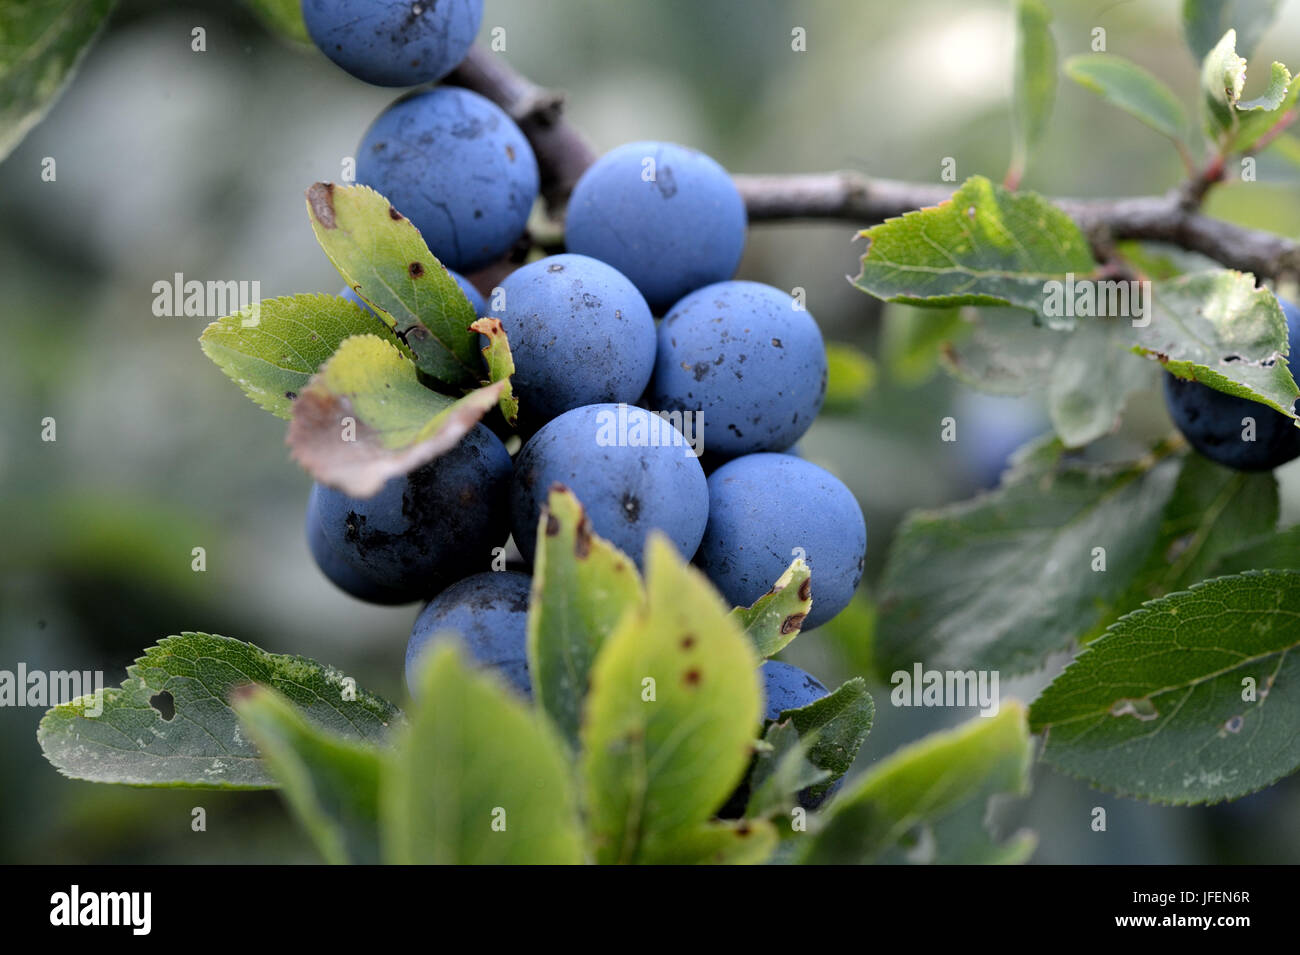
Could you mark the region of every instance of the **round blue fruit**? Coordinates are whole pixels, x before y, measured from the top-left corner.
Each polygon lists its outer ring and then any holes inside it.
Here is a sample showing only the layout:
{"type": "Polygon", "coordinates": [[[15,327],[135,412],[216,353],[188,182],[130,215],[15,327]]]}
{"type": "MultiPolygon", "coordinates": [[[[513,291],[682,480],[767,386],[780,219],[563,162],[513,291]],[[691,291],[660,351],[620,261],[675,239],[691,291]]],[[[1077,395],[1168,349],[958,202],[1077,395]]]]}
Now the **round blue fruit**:
{"type": "Polygon", "coordinates": [[[373,187],[416,226],[432,253],[449,269],[470,273],[502,257],[522,235],[539,188],[538,166],[526,138],[509,116],[492,102],[466,89],[442,87],[400,98],[375,120],[360,145],[357,160],[356,182],[373,187]]]}
{"type": "MultiPolygon", "coordinates": [[[[1262,404],[1215,390],[1203,384],[1167,374],[1164,381],[1166,404],[1171,417],[1180,431],[1200,454],[1224,466],[1241,471],[1262,471],[1274,469],[1300,456],[1300,430],[1292,419],[1262,404]],[[1248,440],[1246,418],[1254,421],[1253,440],[1248,440]]],[[[1294,362],[1296,344],[1300,342],[1300,308],[1279,298],[1286,319],[1290,346],[1290,359],[1294,362]]]]}
{"type": "Polygon", "coordinates": [[[320,569],[336,586],[364,601],[389,604],[407,603],[440,591],[452,582],[489,566],[493,548],[504,545],[508,535],[507,504],[512,467],[503,443],[485,427],[479,424],[452,450],[407,475],[391,478],[375,497],[355,499],[337,490],[316,483],[312,489],[307,510],[306,531],[309,547],[320,569]]]}
{"type": "MultiPolygon", "coordinates": [[[[475,311],[475,315],[480,317],[488,314],[485,301],[476,288],[462,275],[448,268],[448,273],[455,281],[471,304],[475,311]]],[[[345,287],[340,293],[340,295],[369,310],[368,304],[350,287],[345,287]]]]}
{"type": "Polygon", "coordinates": [[[474,574],[455,583],[438,595],[425,606],[415,622],[407,649],[405,668],[408,691],[416,693],[418,660],[425,651],[451,635],[458,635],[478,665],[494,671],[526,698],[532,698],[526,647],[526,629],[531,581],[529,575],[508,571],[493,571],[474,574]]]}
{"type": "Polygon", "coordinates": [[[769,590],[796,557],[802,557],[811,570],[812,608],[802,627],[810,630],[830,620],[848,605],[863,574],[867,537],[864,517],[856,499],[843,483],[820,467],[795,456],[774,452],[742,456],[718,468],[709,476],[709,521],[695,561],[731,604],[748,606],[769,590]]]}
{"type": "Polygon", "coordinates": [[[566,215],[566,245],[569,251],[603,260],[628,277],[640,290],[657,315],[691,291],[734,276],[744,248],[747,217],[744,203],[728,172],[704,153],[671,143],[637,142],[620,146],[598,159],[580,178],[573,191],[566,215]]]}
{"type": "Polygon", "coordinates": [[[586,509],[592,529],[640,564],[648,534],[653,528],[665,533],[687,560],[694,554],[704,532],[709,512],[709,490],[703,469],[679,431],[661,417],[633,405],[599,404],[570,410],[544,425],[517,455],[511,494],[511,521],[514,538],[525,558],[531,561],[535,552],[538,522],[552,486],[558,483],[571,489],[586,509]]]}
{"type": "MultiPolygon", "coordinates": [[[[810,705],[828,695],[828,689],[813,676],[798,667],[777,660],[768,660],[759,668],[764,683],[765,705],[764,719],[770,721],[778,719],[781,713],[810,705]]],[[[806,809],[812,810],[817,808],[841,787],[842,777],[821,792],[817,791],[820,785],[806,788],[798,794],[798,803],[806,809]]]]}
{"type": "Polygon", "coordinates": [[[807,431],[823,405],[827,383],[827,362],[823,340],[816,322],[806,310],[795,309],[795,300],[783,291],[755,282],[729,281],[698,289],[676,304],[659,326],[659,342],[650,400],[655,409],[698,413],[702,418],[704,444],[709,453],[726,457],[762,451],[783,451],[792,445],[807,431]]]}
{"type": "Polygon", "coordinates": [[[777,660],[768,660],[761,665],[760,670],[764,685],[765,702],[764,719],[768,721],[777,720],[782,712],[802,708],[828,695],[829,691],[821,682],[800,668],[777,660]]]}
{"type": "Polygon", "coordinates": [[[540,423],[584,404],[634,402],[644,392],[654,368],[657,331],[649,308],[635,286],[611,266],[587,256],[562,253],[522,266],[508,276],[494,295],[492,316],[500,318],[506,331],[516,368],[511,380],[525,416],[540,423]]]}
{"type": "Polygon", "coordinates": [[[371,84],[390,87],[413,86],[435,81],[450,73],[465,58],[480,28],[484,0],[306,0],[302,0],[302,15],[309,34],[316,46],[330,59],[353,76],[371,84]]]}

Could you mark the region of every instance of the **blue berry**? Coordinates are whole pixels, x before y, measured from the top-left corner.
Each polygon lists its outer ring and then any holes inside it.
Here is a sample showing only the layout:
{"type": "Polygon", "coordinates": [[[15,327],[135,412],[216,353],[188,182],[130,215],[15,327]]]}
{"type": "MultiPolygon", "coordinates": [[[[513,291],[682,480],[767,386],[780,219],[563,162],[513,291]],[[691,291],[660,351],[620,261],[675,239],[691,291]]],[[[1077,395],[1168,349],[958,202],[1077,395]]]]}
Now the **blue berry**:
{"type": "Polygon", "coordinates": [[[377,118],[363,138],[357,157],[357,182],[375,188],[417,227],[432,253],[449,269],[470,273],[502,257],[522,235],[539,188],[538,168],[531,147],[511,118],[491,101],[466,89],[442,87],[401,98],[377,118]]]}
{"type": "Polygon", "coordinates": [[[811,569],[812,608],[802,627],[808,631],[828,621],[848,605],[863,574],[867,537],[864,514],[850,490],[829,472],[796,456],[774,453],[746,455],[724,464],[709,476],[709,522],[695,560],[730,603],[747,606],[766,593],[797,556],[802,556],[811,569]]]}
{"type": "MultiPolygon", "coordinates": [[[[1175,425],[1200,454],[1224,466],[1241,471],[1261,471],[1274,469],[1300,456],[1300,430],[1292,419],[1262,404],[1215,390],[1203,384],[1167,374],[1164,381],[1166,404],[1175,425]],[[1254,440],[1246,440],[1244,419],[1254,420],[1254,440]]],[[[1287,301],[1279,299],[1287,321],[1290,357],[1294,361],[1296,343],[1300,341],[1300,309],[1287,301]]]]}
{"type": "Polygon", "coordinates": [[[828,689],[815,678],[800,668],[777,660],[767,660],[759,669],[764,682],[765,703],[764,720],[771,721],[778,719],[782,712],[802,708],[828,695],[828,689]]]}
{"type": "Polygon", "coordinates": [[[618,147],[597,160],[576,183],[567,211],[566,242],[567,250],[601,259],[625,275],[638,287],[655,313],[660,314],[688,292],[732,277],[738,267],[745,242],[747,216],[743,200],[726,170],[703,153],[668,142],[635,142],[618,147]]]}
{"type": "Polygon", "coordinates": [[[710,453],[725,456],[788,449],[806,432],[823,405],[827,382],[827,362],[822,335],[810,313],[795,308],[795,299],[781,290],[749,281],[730,281],[702,288],[677,303],[660,324],[658,353],[649,399],[656,410],[697,412],[702,416],[704,443],[710,453]]]}
{"type": "Polygon", "coordinates": [[[584,506],[594,533],[607,539],[639,564],[651,529],[663,531],[687,560],[695,553],[709,515],[708,485],[702,467],[674,426],[644,409],[629,405],[597,404],[570,410],[541,427],[518,454],[511,494],[511,521],[514,538],[526,560],[534,559],[538,522],[552,486],[558,482],[572,490],[584,506]]]}
{"type": "Polygon", "coordinates": [[[417,663],[423,653],[449,634],[458,634],[477,664],[495,671],[526,698],[532,697],[526,649],[526,628],[531,578],[525,574],[508,571],[476,573],[453,584],[426,605],[415,622],[406,653],[406,680],[409,692],[416,693],[417,663]]]}
{"type": "Polygon", "coordinates": [[[302,0],[302,15],[309,34],[316,46],[332,61],[357,78],[376,85],[394,87],[419,85],[445,77],[465,58],[480,28],[484,0],[302,0]]]}
{"type": "Polygon", "coordinates": [[[603,262],[582,255],[564,254],[545,258],[517,269],[501,283],[501,294],[494,294],[494,316],[502,319],[517,370],[511,379],[525,415],[541,423],[575,407],[606,402],[633,402],[643,393],[653,369],[656,344],[655,322],[642,296],[626,278],[603,262]]]}
{"type": "Polygon", "coordinates": [[[479,424],[454,449],[407,475],[391,478],[375,497],[354,499],[335,489],[315,484],[307,508],[306,531],[311,552],[321,570],[339,587],[357,598],[378,603],[407,603],[440,591],[452,582],[489,566],[493,548],[504,545],[508,532],[506,506],[511,474],[511,461],[500,439],[479,424]]]}

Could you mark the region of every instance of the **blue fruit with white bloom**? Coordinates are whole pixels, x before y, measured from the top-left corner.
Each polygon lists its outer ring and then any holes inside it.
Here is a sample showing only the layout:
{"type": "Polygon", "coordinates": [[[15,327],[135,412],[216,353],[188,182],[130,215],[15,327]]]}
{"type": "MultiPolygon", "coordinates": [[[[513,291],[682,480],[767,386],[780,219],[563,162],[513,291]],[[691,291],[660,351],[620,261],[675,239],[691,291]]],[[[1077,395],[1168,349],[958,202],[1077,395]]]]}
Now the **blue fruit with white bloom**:
{"type": "Polygon", "coordinates": [[[821,682],[800,668],[777,660],[768,660],[761,665],[760,671],[764,684],[765,703],[764,720],[771,721],[778,719],[782,712],[807,706],[828,695],[829,691],[821,682]]]}
{"type": "Polygon", "coordinates": [[[851,491],[829,472],[807,461],[789,454],[765,453],[741,456],[719,467],[708,477],[710,519],[695,560],[731,604],[748,606],[766,593],[797,557],[802,557],[811,570],[812,608],[802,627],[807,631],[827,622],[847,606],[863,574],[867,540],[865,518],[851,491]]]}
{"type": "Polygon", "coordinates": [[[391,478],[374,497],[358,499],[317,483],[312,489],[307,510],[306,529],[309,547],[319,567],[334,584],[359,599],[386,604],[407,603],[435,593],[461,578],[489,567],[495,547],[503,546],[508,536],[507,502],[512,469],[509,455],[499,438],[479,424],[452,450],[407,475],[391,478]]]}
{"type": "Polygon", "coordinates": [[[600,403],[634,402],[644,391],[655,365],[656,331],[651,311],[635,286],[611,266],[585,255],[563,254],[545,258],[516,269],[501,284],[499,293],[494,293],[492,315],[503,321],[516,369],[511,380],[525,416],[541,423],[577,407],[600,403]]]}
{"type": "Polygon", "coordinates": [[[689,292],[734,276],[744,248],[747,216],[743,200],[727,171],[705,154],[673,143],[635,142],[618,147],[600,158],[586,171],[575,186],[566,214],[566,246],[569,251],[591,256],[612,265],[637,286],[657,315],[689,292]]]}
{"type": "Polygon", "coordinates": [[[787,292],[755,282],[730,281],[697,290],[676,304],[660,324],[658,349],[650,399],[655,410],[688,411],[702,415],[704,445],[710,454],[732,456],[762,451],[783,451],[795,443],[808,429],[824,403],[828,370],[823,338],[815,321],[787,292]]]}
{"type": "Polygon", "coordinates": [[[453,584],[426,605],[415,622],[407,649],[405,670],[408,691],[416,693],[419,660],[428,649],[451,637],[459,636],[478,665],[493,670],[524,697],[532,698],[526,647],[526,629],[531,581],[529,575],[508,571],[491,571],[472,575],[453,584]]]}
{"type": "MultiPolygon", "coordinates": [[[[1165,374],[1164,387],[1167,408],[1176,426],[1198,452],[1213,461],[1230,468],[1243,471],[1271,470],[1300,457],[1300,431],[1294,420],[1265,405],[1215,390],[1200,383],[1165,374]]],[[[1292,303],[1279,299],[1287,324],[1290,353],[1288,357],[1294,374],[1296,346],[1300,341],[1300,310],[1292,303]]]]}
{"type": "Polygon", "coordinates": [[[356,180],[381,193],[416,226],[431,251],[448,269],[472,273],[506,254],[523,233],[539,188],[538,165],[526,138],[509,116],[488,99],[465,89],[441,87],[400,98],[381,114],[366,133],[358,151],[356,180]]]}
{"type": "Polygon", "coordinates": [[[702,467],[678,430],[662,418],[633,405],[597,404],[570,410],[541,427],[517,455],[511,494],[511,524],[516,542],[527,561],[534,557],[539,519],[553,485],[561,484],[572,490],[586,510],[592,529],[640,564],[649,532],[656,529],[666,534],[687,560],[696,552],[709,515],[709,488],[702,467]]]}
{"type": "Polygon", "coordinates": [[[303,20],[315,45],[337,65],[364,82],[391,87],[414,86],[441,79],[455,68],[467,55],[481,24],[484,0],[305,0],[301,3],[303,20]]]}

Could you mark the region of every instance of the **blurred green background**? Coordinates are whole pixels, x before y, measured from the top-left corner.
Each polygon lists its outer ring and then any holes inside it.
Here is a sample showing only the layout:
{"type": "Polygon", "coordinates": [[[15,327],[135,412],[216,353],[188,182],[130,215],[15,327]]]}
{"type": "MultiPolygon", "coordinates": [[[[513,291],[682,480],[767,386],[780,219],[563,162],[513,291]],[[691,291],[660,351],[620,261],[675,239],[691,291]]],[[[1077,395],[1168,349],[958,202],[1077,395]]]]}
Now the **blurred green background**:
{"type": "MultiPolygon", "coordinates": [[[[109,686],[148,643],[185,629],[217,632],[335,664],[370,689],[400,702],[404,648],[416,608],[370,608],[335,591],[311,564],[300,528],[309,479],[287,459],[283,423],[255,408],[198,350],[204,319],[154,317],[152,283],[169,278],[260,280],[263,296],[339,289],[340,280],[312,238],[302,192],[313,180],[336,180],[369,122],[397,93],[356,82],[316,53],[283,43],[230,1],[125,0],[53,112],[0,167],[0,486],[5,504],[0,592],[0,669],[103,669],[109,686]],[[207,53],[190,51],[193,27],[207,28],[207,53]],[[57,419],[57,442],[39,440],[43,417],[57,419]],[[207,572],[191,571],[193,547],[207,549],[207,572]],[[42,158],[57,160],[57,181],[41,182],[42,158]]],[[[1008,161],[1012,20],[1006,0],[913,0],[909,3],[809,0],[488,0],[481,39],[504,27],[509,61],[537,81],[569,92],[569,114],[601,151],[631,139],[669,139],[700,147],[737,173],[857,169],[877,175],[936,181],[944,157],[955,157],[959,175],[1001,176],[1008,161]],[[792,27],[807,29],[807,53],[791,52],[792,27]]],[[[42,759],[35,736],[40,710],[0,708],[0,862],[208,862],[317,860],[273,794],[138,790],[64,780],[42,759]],[[191,808],[207,809],[207,832],[191,832],[191,808]]],[[[828,411],[801,444],[806,456],[838,473],[859,496],[869,521],[868,597],[897,522],[906,510],[972,496],[1007,450],[1044,426],[1038,400],[983,398],[922,367],[902,376],[883,359],[875,386],[861,402],[828,411]],[[968,422],[965,441],[941,443],[938,421],[949,414],[968,422]]],[[[1114,798],[1036,766],[1031,798],[999,809],[1000,822],[1038,830],[1037,863],[1300,861],[1300,779],[1224,807],[1170,809],[1114,798]],[[1090,831],[1092,807],[1107,808],[1108,831],[1090,831]]],[[[1048,138],[1024,185],[1053,194],[1087,196],[1164,192],[1181,171],[1165,140],[1064,81],[1048,138]]],[[[740,276],[785,288],[802,287],[827,337],[882,355],[882,308],[847,283],[861,250],[850,224],[764,225],[753,228],[740,276]]],[[[1087,51],[1093,27],[1107,29],[1110,50],[1135,59],[1190,96],[1197,70],[1181,39],[1176,0],[1053,0],[1061,56],[1087,51]]],[[[805,635],[784,655],[832,685],[870,666],[871,610],[866,599],[834,624],[805,635]]],[[[1295,169],[1263,161],[1258,183],[1226,186],[1213,198],[1213,212],[1248,225],[1296,234],[1300,201],[1295,169]]],[[[894,708],[877,685],[877,721],[859,766],[969,713],[894,708]]],[[[1117,448],[1169,428],[1156,390],[1133,398],[1117,448]]],[[[1300,2],[1289,2],[1257,55],[1300,64],[1300,2]]],[[[1280,470],[1286,523],[1300,522],[1300,469],[1280,470]]],[[[1003,695],[1031,698],[1050,672],[1003,685],[1003,695]]]]}

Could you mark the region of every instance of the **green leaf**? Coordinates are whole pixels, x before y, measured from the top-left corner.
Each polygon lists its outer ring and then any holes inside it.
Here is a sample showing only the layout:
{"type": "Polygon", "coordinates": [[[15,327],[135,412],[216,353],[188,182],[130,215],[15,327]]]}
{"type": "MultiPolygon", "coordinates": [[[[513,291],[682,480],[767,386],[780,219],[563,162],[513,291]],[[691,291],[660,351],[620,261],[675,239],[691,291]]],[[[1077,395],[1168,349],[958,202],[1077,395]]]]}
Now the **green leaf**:
{"type": "Polygon", "coordinates": [[[998,844],[981,824],[990,799],[999,794],[1025,795],[1028,791],[1031,748],[1022,705],[1010,700],[992,718],[976,717],[954,730],[934,734],[900,750],[879,763],[834,802],[822,827],[811,835],[799,860],[806,864],[853,864],[925,861],[975,864],[1024,861],[1032,851],[1035,839],[1028,832],[1015,835],[1005,844],[998,844]],[[944,824],[957,816],[963,821],[959,828],[944,824]],[[955,828],[962,837],[955,845],[949,844],[955,828]]]}
{"type": "Polygon", "coordinates": [[[759,656],[765,658],[773,656],[791,643],[798,636],[803,622],[812,607],[811,572],[803,560],[797,558],[773,585],[769,591],[748,607],[736,607],[731,612],[731,616],[751,640],[759,656]]]}
{"type": "Polygon", "coordinates": [[[476,321],[469,327],[487,338],[488,344],[481,349],[488,371],[488,380],[480,382],[485,385],[504,381],[499,403],[502,415],[510,427],[515,427],[518,419],[519,402],[513,391],[510,379],[516,369],[506,333],[499,319],[484,317],[476,321]]]}
{"type": "Polygon", "coordinates": [[[650,847],[643,861],[647,864],[660,865],[745,865],[760,864],[766,861],[776,847],[778,840],[776,829],[770,822],[760,819],[710,821],[680,833],[668,844],[650,847]]]}
{"type": "Polygon", "coordinates": [[[1293,526],[1273,534],[1263,534],[1220,556],[1214,563],[1212,570],[1204,576],[1215,576],[1259,569],[1275,569],[1300,570],[1300,526],[1293,526]]]}
{"type": "Polygon", "coordinates": [[[1032,192],[1014,194],[979,176],[969,179],[952,197],[936,206],[907,213],[861,233],[870,243],[862,259],[862,271],[854,282],[861,289],[883,300],[926,306],[983,305],[1011,305],[1037,313],[1044,318],[1044,283],[1054,280],[1064,281],[1068,272],[1083,278],[1097,270],[1089,246],[1081,231],[1066,214],[1032,192]]]}
{"type": "Polygon", "coordinates": [[[1145,562],[1179,472],[1179,464],[1164,447],[1136,464],[1094,465],[1070,461],[1059,442],[1041,442],[1021,450],[998,490],[939,510],[913,512],[906,517],[892,545],[883,574],[876,651],[881,674],[910,669],[917,660],[934,669],[995,669],[1010,673],[1027,673],[1094,626],[1145,562]]]}
{"type": "Polygon", "coordinates": [[[311,40],[302,15],[301,0],[244,0],[245,5],[250,8],[267,27],[280,36],[300,44],[310,44],[311,40]]]}
{"type": "Polygon", "coordinates": [[[303,294],[265,300],[209,324],[199,340],[205,354],[259,406],[286,420],[292,418],[292,403],[319,367],[334,353],[342,342],[353,335],[375,334],[402,351],[405,347],[373,313],[340,296],[303,294]]]}
{"type": "Polygon", "coordinates": [[[812,764],[808,757],[807,748],[790,718],[769,724],[756,754],[748,783],[750,793],[745,810],[746,817],[751,819],[775,817],[789,813],[795,805],[800,791],[829,779],[829,772],[812,764]]]}
{"type": "Polygon", "coordinates": [[[960,341],[969,328],[959,309],[922,309],[896,304],[885,311],[881,347],[885,365],[892,379],[905,386],[915,386],[925,383],[933,375],[943,351],[951,343],[960,341]]]}
{"type": "Polygon", "coordinates": [[[232,701],[241,723],[256,745],[269,772],[280,785],[283,797],[329,864],[373,864],[379,862],[378,799],[382,758],[378,747],[360,744],[309,724],[283,695],[263,687],[235,694],[232,701]]]}
{"type": "Polygon", "coordinates": [[[863,399],[875,384],[876,368],[872,358],[856,347],[842,343],[831,342],[826,344],[825,349],[828,366],[828,374],[824,408],[830,413],[853,410],[859,407],[863,399]]]}
{"type": "Polygon", "coordinates": [[[0,161],[8,156],[25,136],[46,114],[70,80],[114,6],[113,0],[31,0],[0,4],[0,161]]]}
{"type": "Polygon", "coordinates": [[[581,768],[590,831],[597,861],[625,863],[672,857],[682,844],[695,844],[695,831],[723,803],[743,777],[749,762],[755,729],[759,724],[761,695],[752,646],[700,572],[683,563],[674,546],[656,532],[647,544],[647,606],[626,618],[607,639],[595,662],[581,735],[584,749],[581,768]]]}
{"type": "Polygon", "coordinates": [[[1274,62],[1271,68],[1269,84],[1264,93],[1253,99],[1237,103],[1237,109],[1241,111],[1262,111],[1268,113],[1278,110],[1286,100],[1292,77],[1285,65],[1279,62],[1274,62]]]}
{"type": "Polygon", "coordinates": [[[1231,144],[1230,153],[1245,153],[1251,151],[1282,122],[1289,121],[1300,100],[1300,77],[1294,77],[1291,82],[1280,104],[1272,110],[1258,109],[1239,114],[1238,119],[1238,131],[1231,144]]]}
{"type": "Polygon", "coordinates": [[[272,654],[245,642],[215,635],[187,632],[161,640],[127,669],[128,677],[119,687],[103,690],[102,713],[93,716],[95,700],[89,695],[47,711],[39,726],[38,739],[47,759],[66,776],[99,782],[220,789],[271,789],[277,784],[252,742],[244,737],[230,702],[232,691],[252,685],[265,686],[281,692],[309,724],[358,742],[383,742],[401,713],[394,705],[355,686],[343,673],[302,657],[272,654]],[[170,719],[150,702],[154,697],[175,707],[170,719]]]}
{"type": "Polygon", "coordinates": [[[1187,43],[1197,60],[1201,61],[1211,52],[1227,30],[1235,27],[1240,37],[1240,45],[1243,55],[1249,56],[1276,17],[1281,0],[1183,0],[1182,16],[1187,43]]]}
{"type": "Polygon", "coordinates": [[[1099,788],[1162,803],[1199,804],[1237,798],[1265,787],[1300,767],[1300,697],[1294,691],[1300,668],[1300,608],[1300,572],[1264,571],[1218,578],[1150,602],[1117,622],[1062,672],[1031,707],[1031,726],[1047,735],[1042,759],[1062,771],[1086,779],[1099,788]]]}
{"type": "Polygon", "coordinates": [[[1096,93],[1107,102],[1125,111],[1164,136],[1179,142],[1187,130],[1187,117],[1182,105],[1176,96],[1163,82],[1141,67],[1122,57],[1103,52],[1072,57],[1064,65],[1065,73],[1077,83],[1096,93]]]}
{"type": "Polygon", "coordinates": [[[1129,326],[1126,320],[1098,318],[1082,321],[1072,332],[1067,333],[1047,386],[1047,408],[1053,427],[1067,448],[1083,447],[1116,429],[1129,396],[1152,385],[1154,376],[1148,364],[1132,360],[1129,326]]]}
{"type": "Polygon", "coordinates": [[[634,562],[606,540],[594,534],[578,500],[568,489],[553,487],[539,524],[528,623],[528,659],[535,700],[570,742],[576,744],[592,664],[606,638],[629,610],[641,606],[645,594],[634,562]]]}
{"type": "Polygon", "coordinates": [[[415,226],[382,196],[368,187],[315,183],[307,192],[307,206],[317,240],[349,286],[387,321],[412,351],[421,370],[447,385],[471,387],[482,377],[482,364],[477,335],[469,327],[477,320],[472,306],[450,274],[430,252],[415,226]]]}
{"type": "Polygon", "coordinates": [[[410,472],[454,447],[498,401],[506,382],[485,386],[458,400],[434,392],[420,383],[415,366],[393,343],[373,334],[347,338],[302,390],[293,405],[288,441],[293,457],[317,480],[359,498],[376,494],[390,478],[410,472]]]}
{"type": "Polygon", "coordinates": [[[1042,326],[1023,310],[1011,308],[980,308],[962,310],[966,319],[964,333],[960,339],[947,343],[942,350],[943,367],[956,379],[976,390],[993,394],[1018,396],[1045,389],[1051,383],[1053,371],[1067,340],[1062,331],[1042,326]]]}
{"type": "Polygon", "coordinates": [[[570,771],[563,745],[545,720],[490,674],[471,668],[456,643],[440,644],[425,657],[418,679],[418,703],[411,716],[409,733],[401,740],[381,783],[381,827],[386,861],[400,864],[575,864],[583,861],[581,835],[570,771]]]}
{"type": "Polygon", "coordinates": [[[1205,58],[1202,65],[1201,86],[1206,115],[1207,132],[1211,139],[1217,140],[1235,129],[1237,122],[1236,107],[1243,93],[1246,79],[1247,61],[1235,51],[1236,35],[1235,30],[1228,30],[1205,58]]]}
{"type": "MultiPolygon", "coordinates": [[[[1280,157],[1295,167],[1300,168],[1300,137],[1293,136],[1288,134],[1284,134],[1274,139],[1269,150],[1269,155],[1280,157]]],[[[1300,92],[1300,82],[1293,84],[1293,89],[1300,92]]]]}
{"type": "Polygon", "coordinates": [[[1132,336],[1134,351],[1159,361],[1168,372],[1232,395],[1256,401],[1294,418],[1293,405],[1300,395],[1285,358],[1288,346],[1286,319],[1274,294],[1266,288],[1256,288],[1253,275],[1222,270],[1183,276],[1154,286],[1150,321],[1144,326],[1123,324],[1132,336]]]}
{"type": "Polygon", "coordinates": [[[875,708],[864,679],[857,677],[846,682],[830,694],[804,707],[784,711],[778,715],[778,721],[790,720],[799,735],[807,745],[807,757],[811,764],[829,775],[826,779],[812,787],[810,795],[819,797],[848,772],[873,724],[875,708]]]}
{"type": "Polygon", "coordinates": [[[1056,94],[1056,46],[1050,31],[1051,15],[1041,0],[1020,0],[1017,4],[1017,29],[1013,88],[1014,141],[1012,167],[1016,181],[1025,168],[1030,156],[1045,134],[1053,108],[1056,94]]]}
{"type": "Polygon", "coordinates": [[[1277,483],[1271,472],[1250,474],[1226,469],[1194,453],[1182,456],[1180,473],[1144,566],[1134,575],[1125,592],[1093,630],[1094,636],[1120,616],[1140,606],[1143,602],[1187,587],[1208,577],[1224,555],[1275,528],[1279,511],[1277,483]]]}

